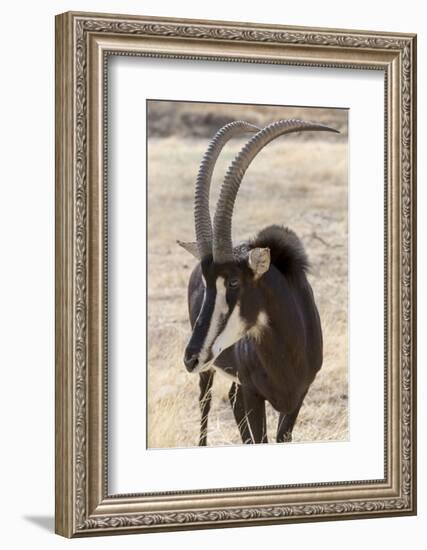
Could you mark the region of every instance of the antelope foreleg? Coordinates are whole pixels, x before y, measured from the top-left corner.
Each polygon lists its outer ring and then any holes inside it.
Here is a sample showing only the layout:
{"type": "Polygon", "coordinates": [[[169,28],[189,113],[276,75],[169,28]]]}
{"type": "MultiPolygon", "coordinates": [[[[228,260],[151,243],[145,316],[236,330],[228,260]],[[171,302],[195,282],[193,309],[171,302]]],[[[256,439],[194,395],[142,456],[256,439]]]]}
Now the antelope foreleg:
{"type": "Polygon", "coordinates": [[[214,369],[200,373],[199,378],[199,386],[200,390],[199,399],[199,403],[201,415],[201,422],[199,442],[199,446],[207,446],[207,440],[208,418],[211,406],[211,390],[215,372],[214,369]]]}

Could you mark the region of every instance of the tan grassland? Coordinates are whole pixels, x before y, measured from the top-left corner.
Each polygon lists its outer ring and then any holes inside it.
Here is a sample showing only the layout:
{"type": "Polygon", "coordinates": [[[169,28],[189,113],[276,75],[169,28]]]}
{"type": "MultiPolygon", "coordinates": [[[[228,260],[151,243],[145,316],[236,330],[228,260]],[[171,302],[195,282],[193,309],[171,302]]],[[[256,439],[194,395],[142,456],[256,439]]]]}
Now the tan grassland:
{"type": "MultiPolygon", "coordinates": [[[[346,112],[328,109],[299,109],[261,112],[246,107],[234,117],[264,124],[276,119],[292,116],[325,122],[340,128],[341,135],[311,134],[310,138],[299,136],[285,136],[272,143],[258,155],[245,175],[237,201],[233,221],[233,237],[239,240],[272,223],[280,223],[293,229],[303,241],[311,264],[309,276],[320,312],[324,338],[324,364],[307,395],[294,430],[294,442],[345,440],[348,436],[348,380],[347,361],[348,343],[347,304],[348,214],[346,112]]],[[[153,131],[149,140],[148,157],[148,446],[152,448],[197,446],[199,429],[198,376],[188,374],[182,362],[185,345],[190,333],[187,308],[187,281],[196,261],[176,243],[176,239],[194,240],[193,203],[194,182],[200,160],[209,139],[179,128],[185,114],[205,116],[206,110],[187,104],[188,108],[176,115],[173,104],[150,105],[150,122],[158,121],[159,112],[167,121],[167,112],[173,113],[176,119],[164,133],[153,131]]],[[[208,435],[208,445],[240,444],[241,440],[228,401],[229,380],[216,373],[208,435]]],[[[212,196],[212,206],[216,203],[219,185],[228,165],[242,145],[243,141],[231,141],[224,150],[214,172],[212,196]]],[[[268,433],[270,442],[274,441],[278,414],[268,405],[268,433]]],[[[232,107],[227,106],[225,112],[215,112],[211,118],[216,126],[219,115],[224,123],[231,119],[232,107]]]]}

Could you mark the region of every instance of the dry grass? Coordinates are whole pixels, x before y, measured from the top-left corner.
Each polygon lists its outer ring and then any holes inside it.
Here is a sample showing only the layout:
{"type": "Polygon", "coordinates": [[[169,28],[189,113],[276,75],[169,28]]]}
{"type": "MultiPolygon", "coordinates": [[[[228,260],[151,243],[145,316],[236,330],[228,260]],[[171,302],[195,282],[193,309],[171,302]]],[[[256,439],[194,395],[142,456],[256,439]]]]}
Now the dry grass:
{"type": "MultiPolygon", "coordinates": [[[[345,111],[336,109],[289,107],[217,103],[199,103],[160,101],[148,101],[148,129],[150,137],[169,137],[173,136],[201,138],[209,138],[218,128],[231,121],[241,119],[247,120],[261,127],[275,120],[282,118],[303,118],[329,125],[340,131],[341,140],[347,140],[347,115],[345,111]]],[[[314,134],[305,133],[298,137],[300,141],[317,139],[314,134]]],[[[321,139],[336,139],[328,136],[321,139]]]]}
{"type": "MultiPolygon", "coordinates": [[[[247,172],[237,202],[233,222],[234,236],[237,240],[254,232],[271,223],[283,223],[296,231],[305,245],[312,267],[309,278],[315,294],[321,317],[324,336],[324,363],[305,400],[294,430],[294,441],[339,440],[347,439],[348,431],[347,342],[347,147],[345,139],[320,138],[303,141],[289,136],[274,143],[260,153],[247,172]]],[[[185,447],[197,445],[199,430],[198,377],[187,374],[182,361],[184,347],[190,333],[187,310],[186,287],[195,260],[174,243],[176,239],[192,240],[194,236],[192,208],[195,175],[206,144],[206,139],[168,137],[149,140],[149,178],[148,201],[149,212],[148,267],[149,326],[148,353],[148,421],[149,447],[185,447]]],[[[241,443],[227,396],[231,382],[217,373],[214,385],[212,410],[210,416],[208,439],[210,446],[241,443]]],[[[225,149],[214,173],[213,205],[222,175],[242,144],[234,142],[225,149]]],[[[274,441],[278,414],[268,406],[269,441],[274,441]]]]}

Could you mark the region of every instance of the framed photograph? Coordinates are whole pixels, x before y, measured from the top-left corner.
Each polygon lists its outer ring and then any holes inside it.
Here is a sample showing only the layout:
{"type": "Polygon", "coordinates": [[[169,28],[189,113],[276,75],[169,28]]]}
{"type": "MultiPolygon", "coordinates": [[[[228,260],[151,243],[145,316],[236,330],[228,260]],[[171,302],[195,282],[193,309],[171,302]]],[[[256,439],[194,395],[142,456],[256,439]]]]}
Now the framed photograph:
{"type": "Polygon", "coordinates": [[[68,12],[56,17],[56,533],[68,537],[406,515],[416,514],[416,131],[416,35],[68,12]]]}

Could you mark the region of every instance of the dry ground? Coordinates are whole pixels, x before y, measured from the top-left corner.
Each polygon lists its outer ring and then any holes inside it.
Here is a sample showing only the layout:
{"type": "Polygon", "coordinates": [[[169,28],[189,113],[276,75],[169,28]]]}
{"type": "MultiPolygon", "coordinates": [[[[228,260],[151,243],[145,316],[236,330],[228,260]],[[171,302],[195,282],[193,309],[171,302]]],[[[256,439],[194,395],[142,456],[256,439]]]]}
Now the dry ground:
{"type": "MultiPolygon", "coordinates": [[[[288,107],[276,106],[212,103],[196,103],[149,100],[148,105],[148,131],[149,137],[165,137],[176,136],[190,138],[209,138],[223,125],[234,120],[243,119],[262,127],[273,121],[283,118],[301,118],[329,125],[340,131],[340,136],[324,134],[322,140],[347,140],[347,112],[341,109],[288,107]]],[[[299,142],[317,138],[316,134],[304,133],[299,136],[299,142]]]]}
{"type": "MultiPolygon", "coordinates": [[[[233,225],[233,236],[237,241],[271,223],[282,223],[295,230],[305,245],[312,267],[309,275],[320,313],[324,336],[324,364],[307,395],[294,430],[294,441],[342,440],[348,437],[347,314],[347,144],[343,136],[325,138],[319,133],[317,138],[301,140],[298,136],[287,136],[276,141],[258,155],[246,174],[237,200],[233,225]]],[[[184,348],[190,333],[187,309],[186,289],[189,276],[196,261],[175,243],[176,239],[194,240],[192,207],[195,176],[207,143],[205,138],[175,136],[149,139],[148,205],[148,424],[148,447],[189,447],[197,444],[199,431],[198,376],[187,374],[182,361],[184,348]]],[[[217,374],[214,384],[213,401],[209,424],[208,445],[237,444],[241,442],[228,401],[229,380],[217,374]]],[[[215,205],[219,185],[226,168],[243,143],[232,141],[223,152],[214,172],[212,204],[215,205]]],[[[277,413],[268,405],[269,440],[274,441],[277,413]]]]}

